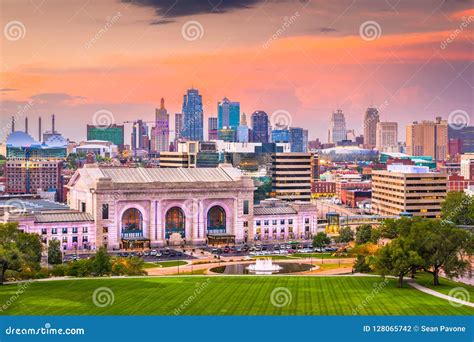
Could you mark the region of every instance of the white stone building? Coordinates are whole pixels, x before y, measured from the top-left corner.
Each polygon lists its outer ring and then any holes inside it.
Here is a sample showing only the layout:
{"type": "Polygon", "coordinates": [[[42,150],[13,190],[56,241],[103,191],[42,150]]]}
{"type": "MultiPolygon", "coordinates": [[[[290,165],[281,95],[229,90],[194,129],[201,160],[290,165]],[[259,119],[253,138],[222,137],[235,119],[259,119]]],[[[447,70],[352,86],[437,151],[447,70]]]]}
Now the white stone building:
{"type": "Polygon", "coordinates": [[[97,230],[96,246],[105,246],[109,249],[187,244],[198,245],[203,244],[210,240],[244,242],[253,238],[250,224],[253,220],[253,197],[254,185],[252,179],[243,175],[237,169],[230,167],[185,169],[185,168],[168,169],[156,168],[105,168],[94,165],[87,165],[75,172],[68,185],[68,203],[71,208],[92,214],[97,230]]]}

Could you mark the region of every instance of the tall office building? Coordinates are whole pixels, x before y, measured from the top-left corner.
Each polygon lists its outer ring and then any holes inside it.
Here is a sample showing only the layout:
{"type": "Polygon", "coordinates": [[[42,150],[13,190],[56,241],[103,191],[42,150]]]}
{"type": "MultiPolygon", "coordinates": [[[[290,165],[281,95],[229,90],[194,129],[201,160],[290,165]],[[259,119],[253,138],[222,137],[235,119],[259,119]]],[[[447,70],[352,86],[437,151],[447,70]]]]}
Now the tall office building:
{"type": "Polygon", "coordinates": [[[435,122],[431,121],[414,122],[406,127],[406,150],[407,154],[415,156],[430,156],[435,160],[439,160],[441,161],[446,159],[448,152],[448,126],[447,121],[443,120],[439,117],[437,117],[435,122]]]}
{"type": "Polygon", "coordinates": [[[250,130],[247,124],[246,114],[242,113],[240,120],[240,124],[237,128],[237,132],[236,136],[237,142],[245,143],[250,141],[249,137],[250,131],[250,130]]]}
{"type": "Polygon", "coordinates": [[[169,115],[165,107],[165,103],[164,98],[162,98],[160,108],[155,110],[155,126],[152,137],[154,142],[151,147],[152,150],[159,152],[169,151],[169,115]]]}
{"type": "Polygon", "coordinates": [[[183,122],[182,137],[188,140],[195,141],[203,141],[203,118],[202,97],[197,89],[189,89],[184,97],[182,110],[183,114],[183,122]]]}
{"type": "Polygon", "coordinates": [[[303,151],[301,152],[307,152],[308,150],[309,133],[309,130],[307,129],[303,129],[303,151]]]}
{"type": "Polygon", "coordinates": [[[407,213],[413,216],[417,216],[429,218],[439,218],[441,215],[441,204],[445,199],[447,191],[447,174],[434,172],[430,172],[428,168],[423,166],[403,165],[392,164],[387,166],[387,170],[372,170],[372,213],[382,215],[399,215],[402,213],[407,213]]]}
{"type": "Polygon", "coordinates": [[[474,181],[474,153],[467,153],[469,154],[465,154],[461,155],[460,162],[460,175],[464,177],[465,180],[474,181]]]}
{"type": "Polygon", "coordinates": [[[208,120],[208,140],[217,140],[218,138],[218,118],[216,117],[209,117],[208,120]]]}
{"type": "Polygon", "coordinates": [[[311,181],[313,177],[313,158],[311,153],[274,153],[272,156],[272,191],[277,199],[278,198],[289,201],[310,201],[311,197],[311,181]]]}
{"type": "Polygon", "coordinates": [[[364,133],[364,148],[369,149],[373,149],[376,145],[376,136],[377,124],[380,120],[378,110],[375,108],[368,108],[365,114],[364,119],[364,125],[363,129],[364,133]]]}
{"type": "Polygon", "coordinates": [[[329,131],[328,134],[328,142],[336,144],[336,143],[346,139],[346,126],[344,112],[343,114],[342,110],[338,110],[332,114],[329,131]]]}
{"type": "Polygon", "coordinates": [[[269,143],[269,122],[267,113],[263,111],[256,111],[251,115],[252,131],[252,141],[254,142],[269,143]]]}
{"type": "Polygon", "coordinates": [[[183,114],[181,113],[175,113],[175,142],[180,140],[182,136],[183,124],[183,114]]]}
{"type": "Polygon", "coordinates": [[[459,147],[460,153],[474,153],[474,126],[468,126],[460,128],[457,128],[450,126],[448,128],[448,135],[450,140],[455,139],[459,140],[460,148],[459,147]]]}
{"type": "Polygon", "coordinates": [[[124,146],[124,125],[118,125],[114,124],[106,126],[94,125],[87,125],[87,140],[98,140],[109,141],[118,146],[119,150],[122,150],[124,146]]]}
{"type": "Polygon", "coordinates": [[[131,146],[133,151],[140,150],[150,150],[150,143],[148,127],[146,123],[141,119],[134,122],[132,129],[131,138],[131,146]]]}
{"type": "Polygon", "coordinates": [[[271,133],[271,142],[274,143],[289,143],[291,140],[290,132],[289,130],[285,128],[286,129],[273,129],[271,133]]]}
{"type": "Polygon", "coordinates": [[[231,102],[228,98],[224,98],[221,102],[218,103],[218,128],[219,130],[225,127],[230,128],[236,129],[240,124],[240,102],[231,102]]]}
{"type": "Polygon", "coordinates": [[[376,128],[376,147],[379,151],[386,152],[398,152],[398,122],[378,122],[376,128]]]}
{"type": "Polygon", "coordinates": [[[291,127],[289,131],[290,131],[291,152],[298,152],[303,153],[301,152],[306,152],[304,148],[304,135],[303,131],[305,131],[301,128],[295,127],[291,127]]]}

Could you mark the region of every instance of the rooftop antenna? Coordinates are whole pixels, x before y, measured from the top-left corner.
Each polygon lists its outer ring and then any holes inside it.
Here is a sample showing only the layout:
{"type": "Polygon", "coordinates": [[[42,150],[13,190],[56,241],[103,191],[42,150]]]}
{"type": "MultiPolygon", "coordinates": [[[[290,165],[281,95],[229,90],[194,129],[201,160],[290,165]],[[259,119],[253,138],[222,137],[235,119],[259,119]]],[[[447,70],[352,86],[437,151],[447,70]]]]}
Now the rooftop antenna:
{"type": "Polygon", "coordinates": [[[39,140],[37,141],[42,142],[42,121],[41,116],[39,116],[38,127],[39,128],[38,133],[39,134],[38,138],[39,140]]]}
{"type": "Polygon", "coordinates": [[[56,115],[52,114],[52,132],[54,135],[55,131],[55,116],[56,115]]]}
{"type": "Polygon", "coordinates": [[[15,119],[13,115],[11,118],[11,126],[12,134],[15,130],[15,119]]]}
{"type": "Polygon", "coordinates": [[[28,134],[28,117],[25,117],[25,133],[28,134]]]}

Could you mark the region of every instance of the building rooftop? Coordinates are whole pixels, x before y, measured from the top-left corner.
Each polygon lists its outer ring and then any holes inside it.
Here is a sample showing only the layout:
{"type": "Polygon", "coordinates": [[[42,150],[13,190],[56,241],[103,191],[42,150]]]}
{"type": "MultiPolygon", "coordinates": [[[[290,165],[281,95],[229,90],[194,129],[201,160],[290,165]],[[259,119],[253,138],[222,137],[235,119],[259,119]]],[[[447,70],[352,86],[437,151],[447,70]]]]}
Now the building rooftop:
{"type": "Polygon", "coordinates": [[[0,199],[0,207],[5,206],[11,206],[17,208],[18,211],[29,213],[40,213],[46,211],[71,210],[67,205],[57,202],[41,199],[32,199],[14,198],[7,200],[0,199]]]}
{"type": "Polygon", "coordinates": [[[71,211],[69,212],[61,212],[43,213],[35,215],[35,222],[41,223],[58,222],[73,222],[94,221],[93,217],[90,213],[80,212],[75,212],[71,211]]]}
{"type": "Polygon", "coordinates": [[[297,210],[296,210],[290,206],[254,206],[254,210],[253,211],[254,215],[273,215],[292,214],[297,214],[297,210]]]}

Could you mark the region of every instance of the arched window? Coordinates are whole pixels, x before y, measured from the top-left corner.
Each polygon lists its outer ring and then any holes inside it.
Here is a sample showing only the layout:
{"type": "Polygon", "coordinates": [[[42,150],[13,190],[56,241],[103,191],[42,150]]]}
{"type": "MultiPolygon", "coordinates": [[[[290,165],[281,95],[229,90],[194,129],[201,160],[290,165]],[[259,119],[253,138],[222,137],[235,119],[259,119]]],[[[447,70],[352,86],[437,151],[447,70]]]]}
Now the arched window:
{"type": "Polygon", "coordinates": [[[165,226],[165,238],[169,239],[172,233],[180,233],[183,239],[185,236],[185,217],[184,213],[182,209],[178,207],[173,207],[167,211],[166,215],[165,226]]]}
{"type": "Polygon", "coordinates": [[[131,208],[126,210],[122,216],[122,232],[128,233],[132,233],[139,232],[143,230],[143,218],[141,213],[138,209],[134,208],[131,208]]]}
{"type": "Polygon", "coordinates": [[[209,211],[207,217],[207,227],[208,233],[212,234],[221,233],[226,233],[226,213],[224,209],[220,206],[213,206],[209,211]]]}

